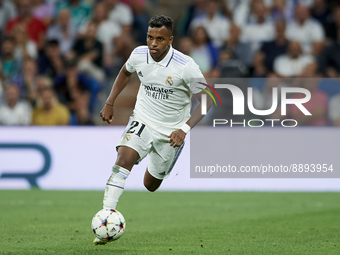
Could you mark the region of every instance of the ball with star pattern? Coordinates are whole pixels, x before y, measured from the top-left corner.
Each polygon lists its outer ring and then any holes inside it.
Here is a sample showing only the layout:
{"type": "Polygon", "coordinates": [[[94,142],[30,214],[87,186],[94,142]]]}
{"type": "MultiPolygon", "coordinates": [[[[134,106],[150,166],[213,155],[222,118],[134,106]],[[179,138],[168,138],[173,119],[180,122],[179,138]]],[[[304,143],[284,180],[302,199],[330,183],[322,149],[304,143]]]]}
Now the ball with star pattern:
{"type": "Polygon", "coordinates": [[[103,209],[98,212],[95,215],[92,220],[92,224],[91,224],[94,234],[98,236],[99,238],[109,240],[107,241],[112,241],[116,240],[121,237],[124,232],[126,227],[126,223],[124,218],[123,216],[119,211],[111,209],[103,209]]]}

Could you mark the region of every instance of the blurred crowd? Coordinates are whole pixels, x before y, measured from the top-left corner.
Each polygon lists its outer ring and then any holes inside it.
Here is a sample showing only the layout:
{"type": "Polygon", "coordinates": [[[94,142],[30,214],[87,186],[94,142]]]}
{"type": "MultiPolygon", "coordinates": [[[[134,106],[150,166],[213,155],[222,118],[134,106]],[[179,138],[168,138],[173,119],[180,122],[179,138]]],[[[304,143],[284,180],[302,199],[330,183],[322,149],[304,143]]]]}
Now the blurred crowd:
{"type": "MultiPolygon", "coordinates": [[[[163,0],[0,0],[0,125],[95,125],[99,123],[95,117],[100,109],[122,64],[126,61],[134,47],[145,44],[146,34],[149,17],[157,13],[157,7],[165,5],[163,0]]],[[[290,107],[289,116],[298,120],[299,125],[322,126],[332,125],[340,126],[340,75],[340,0],[311,0],[186,0],[180,16],[175,22],[174,47],[193,58],[200,68],[206,78],[251,78],[248,85],[254,87],[254,106],[260,109],[268,109],[271,105],[271,87],[295,86],[308,88],[312,93],[312,98],[305,107],[313,114],[311,118],[301,115],[301,111],[290,107]],[[296,78],[305,78],[300,82],[296,82],[296,78]]],[[[183,0],[165,3],[169,5],[174,4],[183,0]]]]}

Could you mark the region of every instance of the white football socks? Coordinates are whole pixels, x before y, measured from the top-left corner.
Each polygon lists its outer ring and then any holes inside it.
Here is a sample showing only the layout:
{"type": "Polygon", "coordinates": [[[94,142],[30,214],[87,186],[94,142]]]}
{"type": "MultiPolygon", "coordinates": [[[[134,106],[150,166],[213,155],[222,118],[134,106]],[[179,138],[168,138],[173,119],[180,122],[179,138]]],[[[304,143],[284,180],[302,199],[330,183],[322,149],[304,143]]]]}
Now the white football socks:
{"type": "Polygon", "coordinates": [[[103,202],[103,208],[106,209],[115,209],[119,199],[123,192],[126,178],[127,178],[130,173],[131,172],[121,166],[115,165],[112,168],[112,173],[106,185],[103,202]]]}

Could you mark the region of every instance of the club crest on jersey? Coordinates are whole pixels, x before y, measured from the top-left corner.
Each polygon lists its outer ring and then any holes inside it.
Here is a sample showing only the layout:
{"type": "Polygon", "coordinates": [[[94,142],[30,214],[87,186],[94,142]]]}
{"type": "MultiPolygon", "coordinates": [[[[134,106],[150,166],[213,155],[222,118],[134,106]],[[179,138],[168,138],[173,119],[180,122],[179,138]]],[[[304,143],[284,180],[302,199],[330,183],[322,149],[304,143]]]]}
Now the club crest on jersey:
{"type": "Polygon", "coordinates": [[[124,138],[124,140],[129,141],[131,139],[131,135],[130,134],[126,134],[124,138]]]}
{"type": "Polygon", "coordinates": [[[169,86],[173,85],[173,81],[171,76],[168,76],[165,83],[167,84],[165,85],[171,85],[169,86]]]}

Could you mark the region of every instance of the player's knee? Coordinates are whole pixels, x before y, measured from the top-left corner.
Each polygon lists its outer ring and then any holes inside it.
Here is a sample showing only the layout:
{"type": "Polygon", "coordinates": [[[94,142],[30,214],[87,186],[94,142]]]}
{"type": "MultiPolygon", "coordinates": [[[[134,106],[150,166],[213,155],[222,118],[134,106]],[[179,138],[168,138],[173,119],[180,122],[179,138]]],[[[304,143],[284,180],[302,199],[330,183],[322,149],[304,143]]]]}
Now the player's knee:
{"type": "Polygon", "coordinates": [[[155,192],[158,188],[159,187],[149,186],[145,186],[147,190],[151,192],[155,192]]]}
{"type": "Polygon", "coordinates": [[[151,192],[153,192],[157,190],[159,186],[159,185],[152,183],[151,183],[144,181],[144,185],[147,190],[151,192]]]}
{"type": "Polygon", "coordinates": [[[126,169],[131,169],[131,168],[134,164],[136,162],[132,162],[131,160],[124,156],[118,156],[116,163],[116,165],[118,165],[126,169]]]}

